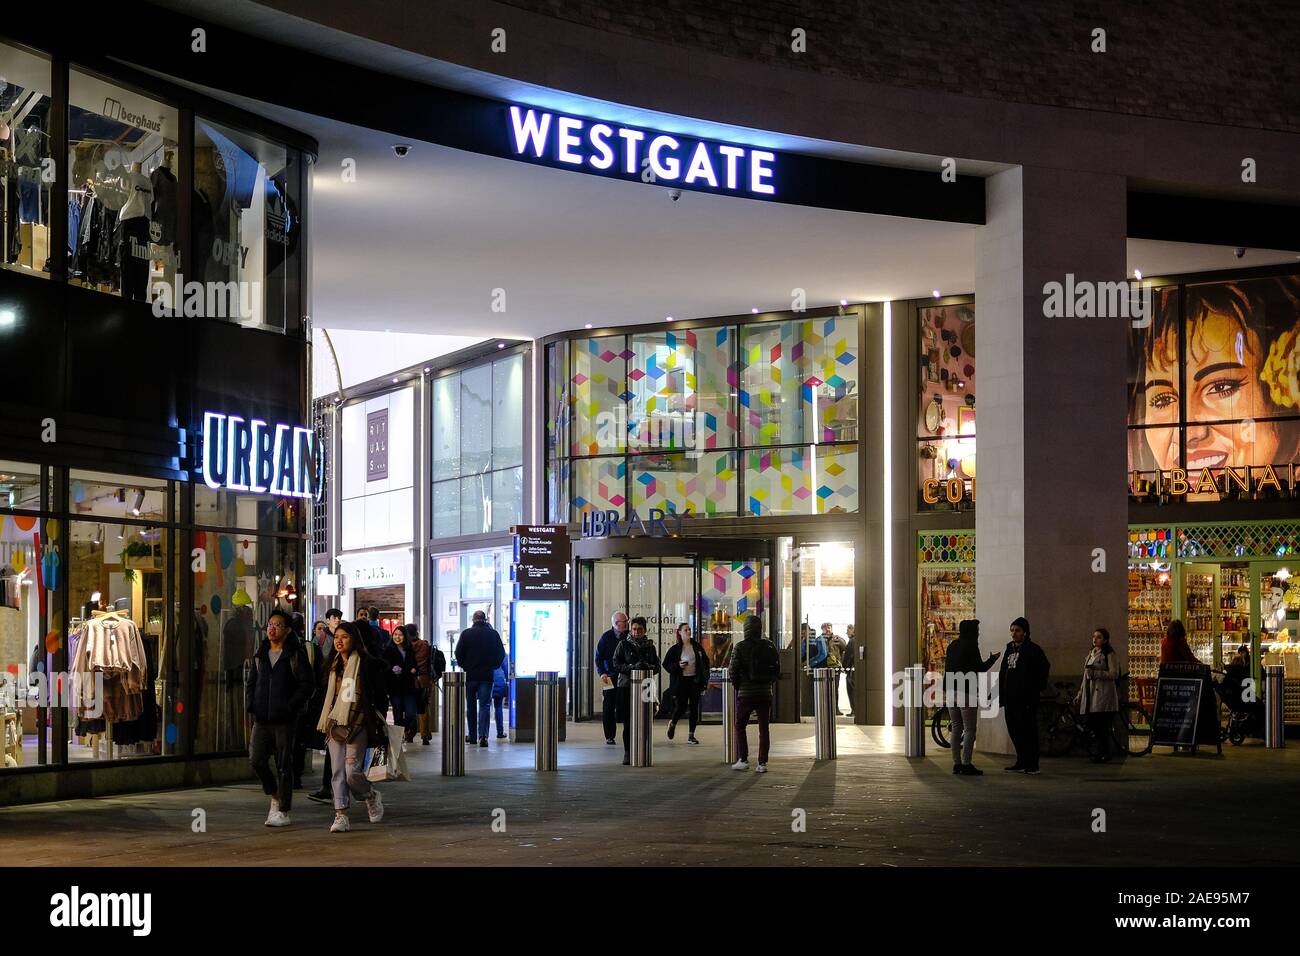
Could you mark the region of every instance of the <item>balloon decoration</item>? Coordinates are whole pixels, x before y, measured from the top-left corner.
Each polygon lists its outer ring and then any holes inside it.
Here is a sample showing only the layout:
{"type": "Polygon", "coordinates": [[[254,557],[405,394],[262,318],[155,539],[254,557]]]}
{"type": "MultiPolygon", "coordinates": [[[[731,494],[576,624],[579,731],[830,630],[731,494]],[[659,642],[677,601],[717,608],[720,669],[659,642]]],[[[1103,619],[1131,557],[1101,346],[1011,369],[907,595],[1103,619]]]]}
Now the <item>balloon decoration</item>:
{"type": "Polygon", "coordinates": [[[45,647],[48,654],[55,654],[61,648],[62,644],[61,636],[57,631],[51,630],[45,637],[45,647]]]}
{"type": "Polygon", "coordinates": [[[222,607],[222,602],[220,594],[214,594],[211,599],[210,604],[212,610],[214,614],[220,614],[222,607]]]}
{"type": "Polygon", "coordinates": [[[12,519],[18,531],[23,532],[31,531],[36,525],[37,520],[35,517],[14,515],[12,519]]]}
{"type": "Polygon", "coordinates": [[[231,599],[232,606],[251,606],[253,603],[252,599],[246,591],[242,582],[240,582],[231,599]]]}

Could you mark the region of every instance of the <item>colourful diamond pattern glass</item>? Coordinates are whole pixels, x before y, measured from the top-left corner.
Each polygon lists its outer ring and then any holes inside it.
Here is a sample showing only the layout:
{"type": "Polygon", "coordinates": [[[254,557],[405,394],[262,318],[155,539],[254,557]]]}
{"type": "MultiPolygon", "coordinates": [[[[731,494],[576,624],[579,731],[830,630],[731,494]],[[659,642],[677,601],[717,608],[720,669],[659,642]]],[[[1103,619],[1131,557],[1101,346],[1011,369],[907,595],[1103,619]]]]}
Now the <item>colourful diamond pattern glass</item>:
{"type": "Polygon", "coordinates": [[[608,336],[572,342],[570,358],[570,374],[572,418],[570,424],[570,454],[579,457],[614,453],[625,448],[627,439],[626,402],[631,396],[627,390],[626,364],[631,355],[624,336],[608,336]]]}
{"type": "Polygon", "coordinates": [[[604,511],[613,510],[623,514],[626,506],[626,483],[627,459],[621,456],[576,460],[572,462],[573,476],[572,520],[580,520],[580,511],[593,509],[604,511]]]}
{"type": "Polygon", "coordinates": [[[974,564],[976,540],[974,531],[964,532],[949,532],[927,533],[918,535],[918,551],[917,560],[919,564],[974,564]]]}
{"type": "Polygon", "coordinates": [[[744,512],[754,516],[857,512],[857,445],[845,445],[790,448],[757,449],[745,452],[746,467],[744,512]]]}
{"type": "Polygon", "coordinates": [[[766,608],[769,584],[769,575],[761,573],[762,562],[758,560],[732,561],[704,560],[701,564],[701,585],[699,599],[700,621],[707,621],[715,610],[721,609],[738,620],[751,613],[762,614],[766,608]]]}
{"type": "Polygon", "coordinates": [[[694,516],[735,515],[737,508],[737,472],[734,452],[709,452],[698,456],[684,454],[640,455],[631,457],[633,507],[644,519],[649,508],[658,508],[673,514],[690,512],[694,516]]]}

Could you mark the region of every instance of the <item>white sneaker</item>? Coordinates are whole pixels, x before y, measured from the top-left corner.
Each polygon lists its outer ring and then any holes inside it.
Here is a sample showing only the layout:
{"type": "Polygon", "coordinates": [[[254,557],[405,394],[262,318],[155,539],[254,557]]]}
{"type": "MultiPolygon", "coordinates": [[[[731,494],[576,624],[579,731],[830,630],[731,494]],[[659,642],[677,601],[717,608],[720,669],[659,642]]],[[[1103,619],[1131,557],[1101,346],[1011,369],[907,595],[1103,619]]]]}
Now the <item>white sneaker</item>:
{"type": "Polygon", "coordinates": [[[287,814],[277,809],[273,809],[266,820],[264,825],[270,827],[282,827],[290,824],[290,819],[287,814]]]}
{"type": "Polygon", "coordinates": [[[367,806],[370,823],[377,823],[381,821],[384,815],[384,808],[382,798],[378,790],[372,790],[372,795],[365,800],[367,806]]]}
{"type": "Polygon", "coordinates": [[[759,763],[755,768],[757,773],[767,773],[767,768],[765,764],[759,763]]]}
{"type": "Polygon", "coordinates": [[[334,821],[330,828],[331,833],[349,832],[351,828],[349,819],[346,815],[336,814],[334,821]]]}
{"type": "Polygon", "coordinates": [[[747,771],[749,768],[748,761],[741,759],[731,766],[731,769],[738,771],[747,771]]]}

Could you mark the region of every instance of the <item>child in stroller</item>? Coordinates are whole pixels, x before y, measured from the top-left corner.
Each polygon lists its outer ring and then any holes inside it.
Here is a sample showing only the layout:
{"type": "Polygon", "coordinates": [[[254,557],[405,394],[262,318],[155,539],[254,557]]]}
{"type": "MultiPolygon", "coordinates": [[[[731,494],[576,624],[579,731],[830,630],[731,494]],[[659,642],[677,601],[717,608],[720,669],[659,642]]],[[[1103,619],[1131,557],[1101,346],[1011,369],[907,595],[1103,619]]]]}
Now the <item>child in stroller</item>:
{"type": "Polygon", "coordinates": [[[1227,723],[1222,729],[1222,738],[1236,745],[1242,744],[1247,737],[1263,737],[1263,702],[1243,699],[1243,692],[1250,675],[1249,645],[1240,645],[1233,660],[1225,669],[1223,679],[1214,686],[1222,703],[1229,712],[1227,723]]]}

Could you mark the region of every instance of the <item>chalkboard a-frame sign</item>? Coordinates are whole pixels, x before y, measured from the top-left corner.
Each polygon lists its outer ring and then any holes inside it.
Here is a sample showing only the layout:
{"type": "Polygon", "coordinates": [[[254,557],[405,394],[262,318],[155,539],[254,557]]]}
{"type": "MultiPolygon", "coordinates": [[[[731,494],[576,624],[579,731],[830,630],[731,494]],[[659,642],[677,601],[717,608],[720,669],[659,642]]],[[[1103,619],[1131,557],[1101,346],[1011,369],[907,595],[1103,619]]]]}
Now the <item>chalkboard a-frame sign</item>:
{"type": "Polygon", "coordinates": [[[1200,744],[1211,743],[1221,750],[1219,731],[1216,720],[1217,708],[1214,703],[1208,668],[1200,664],[1178,664],[1161,665],[1157,686],[1155,712],[1152,718],[1152,745],[1167,746],[1196,753],[1200,744]]]}

